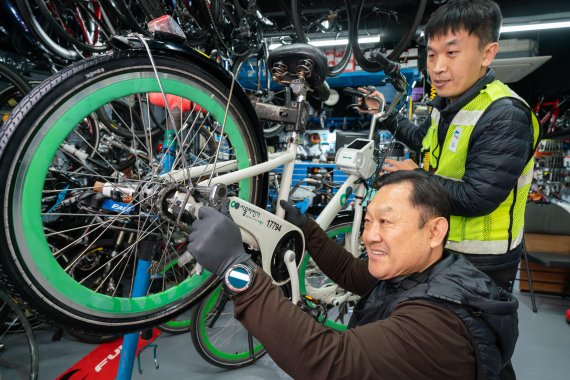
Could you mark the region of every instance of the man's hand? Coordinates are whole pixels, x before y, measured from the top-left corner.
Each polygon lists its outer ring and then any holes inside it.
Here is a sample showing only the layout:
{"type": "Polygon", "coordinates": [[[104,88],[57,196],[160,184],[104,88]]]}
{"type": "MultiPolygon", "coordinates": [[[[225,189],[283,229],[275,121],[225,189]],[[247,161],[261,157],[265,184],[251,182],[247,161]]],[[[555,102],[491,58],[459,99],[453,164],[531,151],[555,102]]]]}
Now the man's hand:
{"type": "MultiPolygon", "coordinates": [[[[382,93],[376,90],[370,93],[364,100],[365,103],[368,109],[364,110],[357,106],[357,111],[360,113],[371,114],[377,114],[381,105],[374,97],[380,98],[382,100],[382,104],[385,104],[385,99],[382,93]]],[[[358,90],[364,93],[370,92],[367,89],[359,87],[358,90]]]]}
{"type": "Polygon", "coordinates": [[[284,200],[280,200],[280,205],[285,211],[285,220],[291,223],[300,228],[307,222],[308,217],[304,214],[302,214],[298,208],[292,205],[284,200]]]}
{"type": "Polygon", "coordinates": [[[193,230],[189,236],[187,249],[197,262],[209,271],[219,277],[223,277],[227,269],[232,265],[243,262],[250,257],[243,248],[241,234],[239,228],[231,219],[212,208],[207,206],[202,206],[198,213],[198,218],[192,225],[193,230]]]}
{"type": "Polygon", "coordinates": [[[391,159],[385,159],[384,163],[382,167],[382,170],[388,172],[393,172],[401,170],[413,170],[419,168],[419,167],[413,160],[409,159],[407,159],[403,161],[399,161],[391,159]]]}

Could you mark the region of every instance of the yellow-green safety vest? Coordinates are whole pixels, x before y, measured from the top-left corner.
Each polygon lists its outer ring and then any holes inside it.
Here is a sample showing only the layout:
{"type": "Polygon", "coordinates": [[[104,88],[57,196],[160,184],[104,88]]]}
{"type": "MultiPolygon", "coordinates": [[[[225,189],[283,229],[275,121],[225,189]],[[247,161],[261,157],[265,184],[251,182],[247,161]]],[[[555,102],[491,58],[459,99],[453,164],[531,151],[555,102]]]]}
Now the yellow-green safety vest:
{"type": "MultiPolygon", "coordinates": [[[[446,247],[457,252],[477,254],[503,254],[516,247],[521,243],[523,235],[524,215],[527,198],[530,188],[534,163],[532,157],[525,167],[516,186],[499,206],[488,215],[473,217],[465,217],[452,215],[448,242],[446,247]]],[[[470,138],[473,130],[478,121],[485,111],[494,101],[506,97],[514,97],[529,105],[506,85],[499,81],[495,80],[482,89],[478,96],[473,99],[456,114],[451,123],[442,146],[438,146],[438,129],[440,113],[434,108],[431,115],[431,125],[422,142],[422,152],[428,152],[429,170],[442,177],[458,181],[462,181],[464,173],[470,138]]],[[[535,148],[540,134],[540,127],[536,116],[529,107],[532,120],[535,148]]]]}

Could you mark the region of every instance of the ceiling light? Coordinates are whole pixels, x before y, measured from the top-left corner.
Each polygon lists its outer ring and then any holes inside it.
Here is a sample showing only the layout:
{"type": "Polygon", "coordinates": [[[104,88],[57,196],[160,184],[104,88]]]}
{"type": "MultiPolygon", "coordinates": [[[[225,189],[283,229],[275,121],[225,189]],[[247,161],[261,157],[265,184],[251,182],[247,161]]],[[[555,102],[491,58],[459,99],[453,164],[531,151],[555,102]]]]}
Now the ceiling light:
{"type": "MultiPolygon", "coordinates": [[[[309,41],[308,44],[319,47],[336,46],[343,46],[348,44],[348,38],[340,38],[338,39],[317,39],[309,41]]],[[[360,37],[358,40],[360,44],[371,43],[376,43],[380,42],[380,35],[374,36],[360,37]]],[[[272,50],[282,45],[281,43],[271,43],[269,49],[272,50]]]]}
{"type": "Polygon", "coordinates": [[[570,28],[570,21],[562,21],[560,22],[536,23],[527,24],[511,25],[506,25],[502,26],[500,32],[503,33],[523,31],[544,30],[548,29],[565,28],[570,28]]]}

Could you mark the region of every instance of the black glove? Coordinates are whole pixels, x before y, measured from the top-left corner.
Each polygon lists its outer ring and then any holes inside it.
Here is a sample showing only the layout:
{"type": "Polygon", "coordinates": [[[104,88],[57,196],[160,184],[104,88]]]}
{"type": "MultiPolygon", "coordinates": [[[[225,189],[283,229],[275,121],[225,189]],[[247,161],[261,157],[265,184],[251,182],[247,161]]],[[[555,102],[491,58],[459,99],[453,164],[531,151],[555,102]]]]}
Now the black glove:
{"type": "Polygon", "coordinates": [[[187,248],[188,252],[195,258],[198,263],[218,277],[223,277],[227,269],[231,266],[245,261],[250,257],[243,248],[241,234],[239,228],[231,219],[212,208],[207,206],[202,206],[198,213],[198,218],[192,225],[193,230],[189,236],[189,242],[187,248]]]}
{"type": "Polygon", "coordinates": [[[291,223],[300,228],[307,222],[308,218],[306,215],[301,213],[298,208],[284,200],[280,200],[280,205],[285,211],[285,220],[291,223]]]}

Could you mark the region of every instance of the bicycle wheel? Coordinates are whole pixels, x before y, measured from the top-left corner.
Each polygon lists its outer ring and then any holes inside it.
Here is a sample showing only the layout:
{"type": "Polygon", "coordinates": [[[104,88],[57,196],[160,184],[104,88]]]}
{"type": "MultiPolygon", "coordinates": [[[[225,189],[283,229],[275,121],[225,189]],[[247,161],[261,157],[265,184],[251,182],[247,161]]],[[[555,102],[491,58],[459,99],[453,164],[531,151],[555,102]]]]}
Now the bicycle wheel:
{"type": "Polygon", "coordinates": [[[17,89],[20,93],[24,94],[28,93],[31,89],[31,85],[22,76],[7,65],[0,63],[0,82],[5,82],[7,85],[12,86],[17,89]]]}
{"type": "Polygon", "coordinates": [[[22,77],[16,72],[8,66],[0,63],[0,130],[14,108],[19,101],[30,91],[31,87],[25,78],[22,77]]]}
{"type": "MultiPolygon", "coordinates": [[[[299,0],[291,0],[291,19],[298,41],[304,43],[310,42],[307,36],[310,33],[329,33],[334,34],[339,33],[343,30],[348,30],[348,23],[349,12],[345,9],[333,9],[327,6],[327,2],[322,1],[322,6],[317,6],[311,1],[311,9],[301,9],[299,0]]],[[[340,61],[332,66],[328,67],[327,77],[334,77],[342,74],[347,66],[352,54],[352,41],[349,40],[342,57],[340,61]]]]}
{"type": "Polygon", "coordinates": [[[10,379],[33,380],[37,379],[39,362],[38,358],[37,347],[30,324],[21,309],[7,294],[0,290],[0,379],[10,379]]]}
{"type": "Polygon", "coordinates": [[[56,33],[62,38],[80,49],[87,52],[103,52],[110,49],[108,42],[113,34],[113,25],[107,25],[102,15],[105,11],[97,1],[79,1],[63,2],[57,1],[35,0],[35,5],[40,12],[56,33]]]}
{"type": "Polygon", "coordinates": [[[81,55],[77,52],[71,44],[59,35],[48,21],[46,21],[34,2],[25,0],[15,0],[18,8],[27,25],[33,30],[36,37],[40,40],[47,50],[53,54],[66,60],[70,60],[74,61],[80,59],[81,55]]]}
{"type": "Polygon", "coordinates": [[[172,334],[180,334],[188,332],[191,330],[191,319],[192,309],[190,309],[170,320],[157,326],[157,328],[161,331],[172,334]]]}
{"type": "MultiPolygon", "coordinates": [[[[415,35],[418,26],[423,16],[424,11],[427,4],[427,0],[418,0],[418,6],[415,8],[407,6],[403,7],[401,2],[397,1],[390,1],[380,7],[373,13],[369,12],[363,17],[369,17],[375,15],[380,18],[379,24],[385,39],[388,42],[383,42],[383,48],[387,50],[392,50],[385,56],[390,60],[397,60],[415,35]],[[411,14],[408,9],[412,9],[411,14]]],[[[349,39],[352,43],[352,49],[355,59],[363,70],[370,72],[376,72],[384,70],[383,66],[376,62],[366,58],[363,53],[358,42],[359,25],[362,17],[362,12],[365,0],[359,0],[356,4],[355,10],[351,7],[351,1],[345,0],[345,4],[349,12],[349,39]]]]}
{"type": "MultiPolygon", "coordinates": [[[[351,315],[354,306],[360,297],[346,291],[329,279],[318,267],[311,258],[309,254],[305,256],[299,268],[299,278],[304,280],[300,280],[300,289],[301,295],[308,295],[320,301],[327,308],[327,319],[324,324],[327,326],[336,330],[345,330],[351,315]]],[[[353,219],[352,217],[347,216],[335,219],[326,231],[328,236],[335,239],[338,244],[348,246],[353,219]]],[[[364,247],[362,247],[363,254],[365,254],[364,247]]]]}
{"type": "Polygon", "coordinates": [[[233,302],[220,284],[213,292],[194,308],[191,318],[191,337],[197,352],[208,362],[221,368],[234,369],[250,365],[255,362],[267,352],[263,347],[234,317],[234,311],[233,302]]]}
{"type": "MultiPolygon", "coordinates": [[[[156,75],[145,51],[131,51],[91,58],[68,67],[36,87],[17,107],[6,124],[0,142],[0,168],[3,216],[0,224],[1,236],[0,279],[39,314],[54,322],[76,329],[97,333],[137,331],[169,320],[206,294],[217,283],[209,272],[196,273],[193,262],[181,267],[176,264],[177,257],[185,248],[190,220],[179,220],[170,210],[174,193],[181,188],[208,178],[203,169],[215,164],[217,170],[241,169],[265,161],[266,153],[259,125],[253,113],[245,111],[241,102],[245,96],[237,86],[228,107],[228,79],[205,69],[206,61],[196,54],[197,63],[177,58],[170,53],[155,52],[156,75]],[[103,130],[97,146],[89,142],[91,131],[83,122],[102,108],[112,108],[115,102],[126,104],[139,111],[150,104],[149,99],[160,90],[157,74],[166,96],[179,99],[182,108],[195,106],[178,113],[184,120],[174,120],[167,140],[152,139],[149,133],[145,138],[122,139],[103,130]],[[104,278],[113,278],[113,288],[92,283],[101,273],[82,274],[81,281],[70,273],[81,261],[94,255],[92,248],[105,239],[117,240],[120,234],[123,242],[121,249],[96,268],[109,268],[104,278]],[[149,291],[141,297],[131,297],[137,261],[145,251],[151,264],[149,291]],[[210,141],[216,141],[216,151],[212,150],[198,128],[208,130],[210,141]],[[74,255],[67,255],[72,247],[74,255]]],[[[228,189],[242,198],[261,205],[265,200],[266,174],[229,184],[228,189]]],[[[131,125],[132,132],[148,130],[149,126],[131,125]]],[[[149,112],[148,108],[141,111],[142,115],[149,112]]]]}

